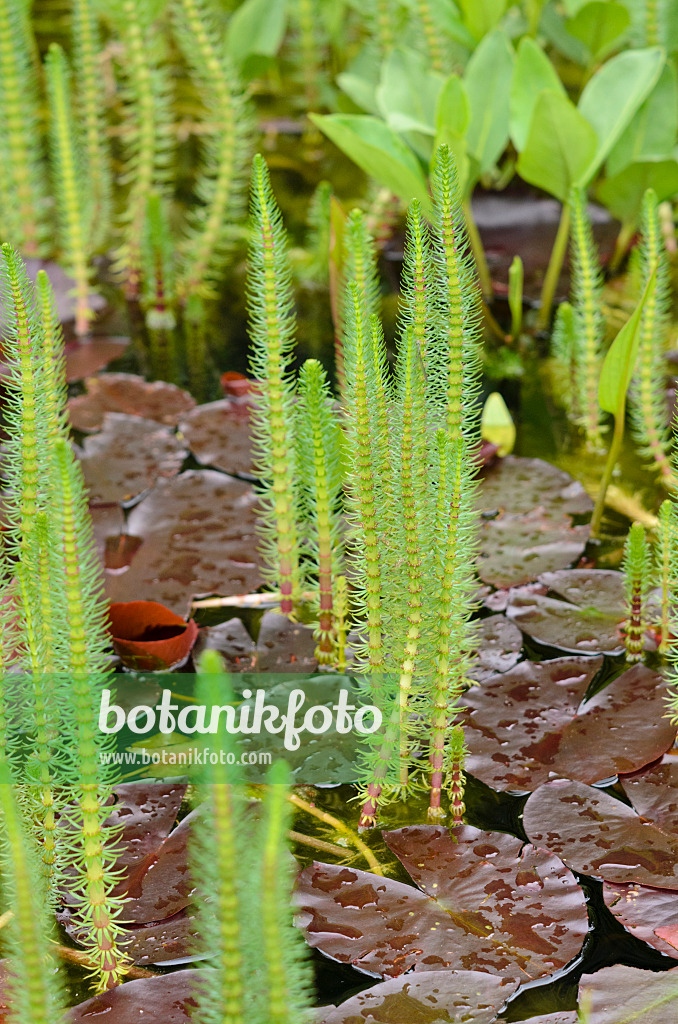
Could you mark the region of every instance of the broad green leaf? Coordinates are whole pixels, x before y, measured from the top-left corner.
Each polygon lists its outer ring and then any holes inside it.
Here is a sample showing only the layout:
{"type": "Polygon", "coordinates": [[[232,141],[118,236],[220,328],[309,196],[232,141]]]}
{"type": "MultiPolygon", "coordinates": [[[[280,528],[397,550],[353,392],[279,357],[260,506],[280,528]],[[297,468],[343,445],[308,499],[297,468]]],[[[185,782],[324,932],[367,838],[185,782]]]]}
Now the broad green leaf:
{"type": "Polygon", "coordinates": [[[563,0],[563,8],[568,18],[574,17],[582,7],[586,6],[589,0],[563,0]]]}
{"type": "Polygon", "coordinates": [[[458,6],[462,13],[465,23],[476,40],[480,40],[494,29],[503,16],[507,6],[507,0],[458,0],[458,6]]]}
{"type": "Polygon", "coordinates": [[[398,48],[391,52],[382,66],[380,84],[375,94],[381,114],[395,131],[416,131],[431,135],[435,134],[436,105],[444,82],[444,77],[428,69],[428,61],[416,51],[398,48]]]}
{"type": "Polygon", "coordinates": [[[514,53],[504,32],[496,30],[483,39],[472,56],[466,69],[464,80],[470,106],[470,119],[467,135],[468,152],[478,161],[481,175],[493,168],[508,142],[509,132],[509,99],[514,60],[514,53]]]}
{"type": "Polygon", "coordinates": [[[649,294],[653,288],[656,277],[656,266],[649,277],[640,300],[634,312],[626,324],[620,330],[607,353],[603,365],[599,382],[599,404],[604,411],[611,413],[617,418],[623,415],[627,392],[636,362],[640,338],[640,329],[642,313],[649,294]]]}
{"type": "Polygon", "coordinates": [[[274,56],[278,51],[286,30],[287,14],[286,0],[246,0],[234,12],[228,24],[227,39],[227,51],[235,63],[240,64],[249,56],[253,54],[268,56],[274,56]]]}
{"type": "Polygon", "coordinates": [[[625,52],[611,59],[589,81],[580,98],[578,109],[594,128],[598,137],[598,148],[592,160],[576,183],[584,186],[590,182],[658,80],[665,60],[663,49],[657,47],[625,52]]]}
{"type": "Polygon", "coordinates": [[[561,53],[570,60],[583,66],[587,63],[587,50],[580,40],[571,35],[567,29],[567,21],[556,5],[549,2],[544,9],[541,18],[539,28],[549,42],[561,53]]]}
{"type": "Polygon", "coordinates": [[[678,92],[676,72],[672,64],[667,63],[663,69],[658,81],[648,97],[638,110],[628,126],[610,153],[607,161],[606,174],[611,177],[619,173],[633,161],[648,159],[665,159],[671,156],[677,141],[678,125],[678,92]]]}
{"type": "Polygon", "coordinates": [[[521,40],[518,50],[510,90],[510,133],[512,141],[519,152],[525,147],[531,120],[539,94],[545,89],[560,92],[565,96],[565,89],[552,63],[538,44],[528,36],[521,40]]]}
{"type": "Polygon", "coordinates": [[[388,188],[408,204],[414,197],[420,200],[425,215],[430,216],[432,208],[426,179],[414,154],[391,128],[381,120],[367,115],[325,115],[309,114],[310,118],[329,138],[336,145],[366,173],[388,188]]]}
{"type": "Polygon", "coordinates": [[[534,111],[525,147],[518,160],[517,170],[523,179],[566,202],[572,185],[581,177],[584,170],[591,162],[597,146],[597,137],[593,128],[566,96],[558,92],[546,90],[539,95],[534,111]]]}
{"type": "Polygon", "coordinates": [[[635,222],[641,210],[643,196],[647,188],[653,188],[660,202],[678,195],[678,161],[672,158],[668,160],[657,161],[651,160],[637,161],[627,166],[622,172],[602,182],[596,192],[597,197],[615,217],[624,222],[635,222]]]}
{"type": "Polygon", "coordinates": [[[593,59],[601,60],[616,48],[630,25],[630,16],[623,4],[608,0],[594,0],[581,7],[575,16],[567,24],[568,31],[575,37],[584,43],[593,59]]]}
{"type": "Polygon", "coordinates": [[[379,68],[374,49],[367,47],[361,50],[345,71],[337,76],[337,83],[340,88],[357,106],[362,108],[369,113],[379,116],[380,111],[376,96],[376,92],[379,85],[379,68]]]}
{"type": "Polygon", "coordinates": [[[443,144],[448,145],[455,159],[460,189],[464,194],[469,177],[469,162],[465,135],[469,119],[469,104],[463,82],[457,75],[451,75],[446,81],[439,95],[436,111],[436,135],[433,148],[434,152],[443,144]]]}

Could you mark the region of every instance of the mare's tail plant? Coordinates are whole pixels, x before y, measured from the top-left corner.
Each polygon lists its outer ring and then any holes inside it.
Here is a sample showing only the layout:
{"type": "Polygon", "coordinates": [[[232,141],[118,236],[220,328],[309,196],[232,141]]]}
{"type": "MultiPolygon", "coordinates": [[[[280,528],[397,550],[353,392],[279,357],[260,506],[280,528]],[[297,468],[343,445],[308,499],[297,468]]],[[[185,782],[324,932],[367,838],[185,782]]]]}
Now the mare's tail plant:
{"type": "Polygon", "coordinates": [[[0,158],[0,208],[2,212],[2,234],[27,256],[40,255],[45,232],[44,213],[46,188],[44,158],[41,146],[40,115],[36,78],[31,52],[30,22],[22,3],[11,0],[0,0],[0,128],[3,140],[0,158]]]}
{"type": "Polygon", "coordinates": [[[148,361],[152,378],[179,384],[177,362],[175,350],[176,306],[176,297],[174,263],[174,248],[169,226],[167,211],[161,195],[156,190],[148,195],[142,240],[141,255],[142,278],[140,302],[145,318],[149,339],[148,361]]]}
{"type": "Polygon", "coordinates": [[[10,919],[4,922],[1,935],[7,973],[4,988],[3,1020],[10,1024],[52,1024],[61,1019],[65,1009],[65,1000],[61,982],[51,955],[52,930],[44,883],[30,831],[22,813],[10,771],[3,759],[0,763],[0,882],[3,894],[3,909],[10,911],[10,919]]]}
{"type": "Polygon", "coordinates": [[[230,257],[235,235],[234,229],[246,207],[246,171],[251,153],[251,116],[240,85],[225,55],[225,45],[220,33],[218,14],[207,0],[173,0],[172,7],[179,44],[198,85],[205,108],[206,120],[213,128],[203,141],[202,163],[195,188],[200,204],[195,210],[182,249],[177,288],[180,300],[184,302],[194,294],[210,297],[230,257]]]}
{"type": "Polygon", "coordinates": [[[651,556],[645,530],[641,523],[632,523],[624,549],[623,569],[625,581],[626,599],[625,643],[627,661],[636,662],[642,660],[646,626],[646,604],[651,568],[651,556]]]}
{"type": "Polygon", "coordinates": [[[251,349],[250,365],[253,376],[259,381],[258,398],[253,416],[253,431],[256,463],[263,482],[260,492],[261,530],[267,575],[280,586],[282,614],[291,614],[299,598],[300,580],[298,529],[298,497],[293,412],[294,388],[292,370],[296,330],[287,243],[280,213],[273,197],[267,167],[262,157],[258,155],[254,159],[251,194],[251,232],[248,285],[251,349]]]}
{"type": "MultiPolygon", "coordinates": [[[[311,977],[304,940],[292,921],[291,899],[293,880],[292,861],[286,839],[289,813],[289,771],[281,761],[270,768],[259,821],[247,805],[245,788],[234,764],[207,764],[199,789],[205,801],[194,827],[190,861],[198,867],[198,876],[210,899],[201,903],[200,918],[201,943],[211,956],[211,969],[201,972],[197,1008],[192,1017],[199,1024],[214,1024],[227,1020],[233,1024],[298,1024],[305,1020],[310,1001],[311,977]]],[[[201,703],[218,707],[232,699],[218,654],[206,651],[199,664],[198,697],[201,703]]],[[[224,728],[218,736],[221,751],[232,752],[232,739],[224,728]]]]}
{"type": "Polygon", "coordinates": [[[571,218],[571,257],[573,278],[572,289],[572,304],[574,311],[574,348],[580,424],[583,428],[588,446],[596,451],[602,447],[598,384],[601,362],[601,348],[604,331],[604,318],[602,310],[602,283],[599,259],[594,244],[592,230],[586,207],[586,194],[582,189],[574,188],[570,196],[571,218]]]}
{"type": "Polygon", "coordinates": [[[666,404],[664,350],[670,311],[670,276],[667,256],[659,219],[657,197],[653,190],[649,189],[644,195],[641,228],[641,242],[636,254],[641,289],[646,285],[655,266],[656,275],[646,299],[641,321],[638,354],[632,387],[629,395],[634,436],[642,453],[653,465],[665,486],[671,489],[676,488],[676,478],[670,462],[670,436],[666,404]]]}
{"type": "Polygon", "coordinates": [[[660,590],[660,639],[659,652],[663,655],[669,654],[672,623],[672,578],[678,558],[678,531],[676,527],[674,505],[670,499],[666,499],[659,508],[656,541],[654,553],[654,578],[658,583],[660,590]]]}
{"type": "Polygon", "coordinates": [[[113,833],[105,823],[111,780],[101,763],[102,740],[97,729],[98,706],[108,671],[108,637],[102,573],[94,543],[81,471],[68,440],[64,409],[65,387],[62,340],[55,319],[53,295],[43,274],[39,279],[37,295],[16,252],[8,244],[2,247],[1,283],[5,322],[4,345],[8,365],[5,469],[8,485],[6,547],[18,584],[18,641],[10,665],[29,673],[30,683],[22,697],[25,733],[32,738],[34,771],[29,761],[29,781],[37,788],[38,829],[46,871],[75,891],[75,917],[102,990],[117,982],[124,970],[124,960],[117,946],[119,903],[109,895],[116,880],[110,868],[114,858],[113,833]],[[61,807],[61,823],[56,827],[55,781],[70,792],[69,805],[61,807]]]}
{"type": "Polygon", "coordinates": [[[125,152],[122,180],[128,187],[120,232],[122,240],[117,252],[117,268],[124,275],[128,297],[135,300],[139,298],[143,237],[149,193],[166,183],[172,152],[172,143],[169,75],[163,63],[164,54],[159,34],[153,23],[158,7],[149,0],[122,0],[116,9],[124,52],[123,74],[125,83],[123,137],[125,152]]]}
{"type": "Polygon", "coordinates": [[[97,15],[93,0],[72,0],[72,23],[73,61],[75,76],[76,107],[82,132],[84,157],[91,191],[91,248],[95,250],[106,241],[110,227],[111,205],[111,178],[110,155],[107,141],[103,81],[99,63],[101,47],[97,15]]]}
{"type": "Polygon", "coordinates": [[[75,281],[76,312],[75,322],[76,332],[81,335],[86,334],[92,313],[88,302],[91,271],[89,263],[89,235],[92,222],[92,207],[88,180],[82,166],[80,145],[72,112],[70,82],[71,76],[67,60],[61,47],[52,42],[45,63],[50,119],[50,142],[53,182],[58,217],[61,253],[66,269],[75,281]]]}

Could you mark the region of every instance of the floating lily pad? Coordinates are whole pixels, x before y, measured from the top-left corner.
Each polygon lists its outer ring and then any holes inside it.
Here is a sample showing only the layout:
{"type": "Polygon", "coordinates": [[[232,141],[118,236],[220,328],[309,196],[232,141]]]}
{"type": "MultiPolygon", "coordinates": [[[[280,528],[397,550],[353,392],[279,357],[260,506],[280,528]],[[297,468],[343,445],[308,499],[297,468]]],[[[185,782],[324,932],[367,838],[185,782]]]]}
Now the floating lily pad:
{"type": "Polygon", "coordinates": [[[469,675],[477,682],[483,682],[496,674],[505,672],[512,668],[520,659],[523,640],[520,630],[503,615],[497,614],[481,619],[474,623],[474,647],[476,651],[476,657],[469,675]]]}
{"type": "Polygon", "coordinates": [[[516,983],[508,983],[495,976],[477,971],[428,971],[390,979],[352,997],[321,1018],[323,1024],[357,1024],[366,1020],[373,1024],[392,1024],[396,1021],[430,1024],[491,1024],[497,1020],[496,1012],[516,988],[516,983]]]}
{"type": "Polygon", "coordinates": [[[88,433],[99,430],[103,424],[105,412],[117,412],[150,420],[172,427],[195,406],[195,401],[189,393],[172,384],[162,381],[149,382],[140,376],[123,373],[111,373],[89,378],[84,382],[88,393],[69,399],[68,406],[70,422],[75,429],[88,433]]]}
{"type": "Polygon", "coordinates": [[[86,378],[91,376],[125,354],[129,342],[129,338],[95,338],[66,348],[66,376],[69,383],[86,378]]]}
{"type": "MultiPolygon", "coordinates": [[[[542,586],[514,588],[509,593],[506,615],[522,630],[541,643],[575,653],[599,653],[618,654],[624,650],[623,627],[627,615],[623,574],[609,570],[572,569],[541,574],[536,581],[542,586]]],[[[646,639],[646,650],[656,650],[656,643],[648,632],[646,639]]]]}
{"type": "Polygon", "coordinates": [[[605,901],[612,913],[626,929],[639,939],[649,944],[665,955],[678,959],[678,899],[675,891],[648,887],[636,884],[617,884],[605,882],[603,886],[603,893],[605,901]]]}
{"type": "Polygon", "coordinates": [[[480,547],[478,569],[481,580],[499,588],[514,586],[530,581],[543,572],[566,568],[581,556],[589,534],[589,526],[573,524],[572,517],[591,513],[592,504],[582,485],[563,471],[541,460],[509,456],[499,462],[486,473],[480,490],[479,503],[481,514],[480,547]]]}
{"type": "Polygon", "coordinates": [[[597,782],[621,772],[634,771],[656,760],[671,746],[676,730],[665,717],[665,685],[662,677],[639,664],[626,671],[584,704],[585,692],[603,663],[601,658],[566,657],[540,663],[526,662],[469,690],[463,699],[468,710],[463,717],[469,754],[467,765],[469,772],[497,790],[531,791],[554,776],[573,778],[586,783],[597,782]]]}
{"type": "Polygon", "coordinates": [[[166,428],[152,421],[117,413],[106,413],[101,433],[85,438],[83,454],[80,458],[86,485],[90,493],[90,503],[94,505],[124,502],[153,486],[159,479],[172,477],[178,473],[187,453],[179,440],[166,428]]]}
{"type": "Polygon", "coordinates": [[[264,613],[261,622],[256,651],[256,671],[301,672],[311,672],[317,670],[318,664],[315,655],[316,641],[313,635],[313,629],[303,624],[291,622],[288,617],[269,610],[264,613]]]}
{"type": "Polygon", "coordinates": [[[139,1019],[148,1024],[182,1024],[193,1019],[197,1002],[194,993],[202,971],[185,970],[160,977],[130,981],[77,1005],[68,1012],[66,1019],[71,1024],[87,1024],[100,1016],[114,1024],[138,1024],[139,1019]]]}
{"type": "Polygon", "coordinates": [[[600,970],[593,975],[583,975],[580,982],[580,1004],[585,998],[590,1000],[590,1024],[666,1024],[675,1019],[675,1009],[678,1004],[678,968],[662,973],[657,973],[619,965],[600,970]]]}
{"type": "Polygon", "coordinates": [[[225,667],[228,672],[253,671],[254,661],[255,644],[241,619],[234,618],[203,631],[206,635],[203,643],[199,637],[196,647],[198,656],[202,649],[217,650],[224,661],[225,667]]]}
{"type": "Polygon", "coordinates": [[[217,468],[229,473],[252,474],[250,403],[242,400],[223,399],[196,408],[182,419],[179,427],[180,433],[196,459],[204,465],[217,468]]]}
{"type": "MultiPolygon", "coordinates": [[[[678,834],[669,832],[633,808],[600,790],[573,781],[558,779],[544,785],[534,792],[527,801],[523,816],[525,831],[532,842],[541,844],[559,855],[574,870],[614,883],[636,883],[678,891],[678,834]]],[[[675,799],[675,790],[667,789],[666,799],[675,799]]],[[[634,800],[633,792],[626,795],[634,800]]]]}
{"type": "Polygon", "coordinates": [[[419,888],[348,867],[316,863],[301,872],[295,901],[302,910],[300,921],[309,943],[334,959],[383,978],[399,976],[408,971],[479,970],[514,981],[543,977],[565,965],[579,951],[588,925],[583,892],[559,859],[504,833],[486,832],[467,826],[455,829],[454,836],[439,826],[415,826],[384,833],[386,842],[419,888]]]}
{"type": "Polygon", "coordinates": [[[229,476],[213,471],[188,471],[171,480],[163,480],[129,513],[127,532],[144,540],[127,570],[107,577],[107,593],[111,601],[126,601],[141,598],[158,601],[184,617],[187,613],[193,596],[214,594],[229,595],[253,592],[261,585],[255,528],[255,494],[250,486],[229,476]]]}

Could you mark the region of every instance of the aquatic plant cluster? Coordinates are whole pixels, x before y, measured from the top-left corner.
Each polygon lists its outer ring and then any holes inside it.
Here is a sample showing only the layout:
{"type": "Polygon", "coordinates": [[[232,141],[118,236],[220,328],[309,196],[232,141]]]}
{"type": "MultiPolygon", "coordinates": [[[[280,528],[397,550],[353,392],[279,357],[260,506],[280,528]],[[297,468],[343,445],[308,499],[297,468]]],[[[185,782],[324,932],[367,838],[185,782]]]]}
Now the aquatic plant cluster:
{"type": "MultiPolygon", "coordinates": [[[[48,1],[0,0],[0,290],[4,360],[0,624],[0,1018],[12,1024],[92,1017],[256,1024],[452,1021],[542,1020],[560,1024],[655,1024],[678,1003],[678,815],[676,633],[678,463],[667,399],[667,351],[675,340],[676,200],[678,196],[678,22],[670,2],[451,0],[427,2],[140,0],[72,0],[61,22],[48,1]],[[173,688],[173,668],[195,672],[197,705],[236,707],[251,692],[236,685],[236,673],[284,667],[321,692],[346,679],[378,710],[384,727],[365,736],[350,787],[304,785],[305,758],[340,763],[342,751],[300,742],[253,784],[226,723],[212,740],[227,756],[202,759],[190,785],[144,748],[149,779],[131,782],[112,756],[115,732],[159,696],[196,708],[173,688]],[[534,312],[521,256],[513,256],[503,310],[471,199],[512,184],[556,197],[561,215],[534,312]],[[497,392],[484,401],[494,366],[553,380],[566,428],[597,473],[592,499],[565,471],[510,452],[521,433],[497,392]],[[148,376],[97,373],[95,292],[117,293],[133,339],[125,366],[148,376]],[[245,293],[250,378],[224,372],[224,399],[194,407],[217,394],[219,311],[234,292],[245,293]],[[331,311],[326,350],[307,359],[300,293],[322,295],[331,311]],[[592,196],[621,222],[611,261],[602,262],[591,219],[592,196]],[[32,259],[56,258],[71,279],[70,314],[61,317],[47,270],[29,276],[32,259]],[[641,496],[620,491],[618,463],[638,452],[648,481],[641,496]],[[385,299],[385,252],[400,258],[397,309],[385,299]],[[315,180],[318,154],[331,173],[348,165],[351,186],[315,180]],[[300,196],[288,194],[286,174],[304,181],[306,230],[300,247],[300,196]],[[85,360],[88,395],[78,394],[72,354],[85,360]],[[569,245],[570,301],[556,302],[569,245]],[[313,948],[346,969],[324,986],[324,964],[313,948]],[[216,608],[216,627],[200,629],[191,615],[216,608]],[[278,136],[291,129],[299,152],[290,158],[278,136]],[[626,943],[618,956],[605,945],[605,928],[626,943]],[[167,607],[143,599],[168,584],[167,607]],[[626,294],[610,309],[619,268],[626,294]],[[224,564],[235,579],[212,581],[224,564]]],[[[178,752],[187,736],[161,728],[178,752]]]]}

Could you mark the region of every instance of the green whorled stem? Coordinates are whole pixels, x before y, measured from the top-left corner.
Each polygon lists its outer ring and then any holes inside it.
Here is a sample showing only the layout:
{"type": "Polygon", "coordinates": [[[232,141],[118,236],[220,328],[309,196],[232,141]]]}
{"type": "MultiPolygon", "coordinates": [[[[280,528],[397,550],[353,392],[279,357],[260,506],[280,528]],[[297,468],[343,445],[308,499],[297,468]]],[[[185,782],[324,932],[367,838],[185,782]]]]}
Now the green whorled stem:
{"type": "Polygon", "coordinates": [[[99,587],[99,568],[87,513],[86,497],[81,471],[67,442],[59,438],[54,447],[53,489],[58,521],[58,561],[63,577],[64,630],[66,647],[65,668],[70,679],[68,712],[72,719],[69,754],[73,760],[74,784],[77,806],[72,815],[73,833],[72,858],[82,875],[82,890],[78,910],[87,934],[84,940],[97,972],[97,991],[103,991],[119,983],[127,965],[118,945],[122,901],[110,895],[117,878],[111,872],[111,831],[105,824],[109,792],[103,781],[99,755],[101,747],[96,715],[97,695],[105,666],[106,633],[99,587]]]}
{"type": "Polygon", "coordinates": [[[78,161],[77,142],[71,113],[70,72],[63,50],[55,43],[51,43],[45,63],[50,113],[50,131],[54,184],[64,257],[75,282],[76,312],[76,334],[87,335],[92,314],[89,304],[89,287],[90,271],[87,252],[87,223],[89,219],[88,189],[78,161]]]}
{"type": "Polygon", "coordinates": [[[676,542],[676,530],[673,503],[670,499],[666,499],[660,507],[658,514],[657,541],[655,551],[655,573],[659,580],[661,595],[661,609],[659,653],[664,656],[669,652],[672,620],[671,599],[672,579],[673,567],[676,563],[678,555],[678,546],[676,542]]]}
{"type": "Polygon", "coordinates": [[[2,856],[0,866],[5,909],[11,909],[13,915],[3,928],[3,942],[12,964],[6,984],[5,995],[9,1007],[7,1020],[13,1024],[52,1024],[61,1019],[65,1009],[65,1001],[59,977],[51,960],[51,923],[47,913],[44,887],[26,825],[22,818],[15,790],[7,764],[3,760],[0,764],[0,811],[2,822],[2,856]]]}
{"type": "Polygon", "coordinates": [[[460,191],[452,155],[448,146],[441,146],[436,155],[432,177],[432,186],[435,205],[435,229],[436,243],[435,256],[442,300],[440,324],[443,347],[430,362],[447,374],[440,384],[440,402],[446,407],[443,421],[450,438],[456,438],[464,428],[467,434],[470,428],[471,409],[478,386],[479,363],[478,354],[478,327],[477,316],[470,308],[475,301],[473,276],[470,266],[460,191]]]}
{"type": "Polygon", "coordinates": [[[436,521],[436,545],[441,562],[438,575],[435,668],[431,699],[433,708],[432,715],[430,749],[431,781],[429,819],[434,821],[443,818],[441,799],[444,779],[446,738],[449,730],[450,706],[460,696],[464,679],[464,658],[460,643],[464,621],[459,622],[460,612],[458,590],[460,567],[467,553],[460,550],[460,516],[461,512],[464,457],[468,457],[461,438],[449,443],[443,431],[439,431],[437,437],[439,460],[439,473],[436,521]]]}
{"type": "Polygon", "coordinates": [[[372,671],[384,671],[384,628],[382,612],[382,582],[380,532],[380,519],[382,512],[379,501],[378,478],[375,472],[371,409],[369,338],[362,297],[357,285],[350,284],[348,290],[346,339],[346,357],[347,393],[350,397],[347,429],[352,466],[349,488],[353,501],[364,561],[365,597],[368,637],[369,666],[372,671]]]}
{"type": "Polygon", "coordinates": [[[659,20],[660,6],[660,0],[645,0],[644,8],[645,32],[645,40],[648,47],[660,45],[661,41],[661,36],[659,20]]]}
{"type": "Polygon", "coordinates": [[[90,250],[94,250],[106,241],[110,225],[111,191],[111,176],[110,157],[107,140],[107,128],[104,114],[105,108],[103,83],[99,59],[101,47],[96,15],[92,0],[72,0],[72,13],[73,63],[75,72],[77,106],[83,137],[88,179],[91,191],[92,204],[89,228],[91,232],[90,250]]]}
{"type": "Polygon", "coordinates": [[[457,725],[452,727],[449,734],[449,767],[446,787],[449,792],[449,802],[452,826],[461,824],[465,810],[464,796],[465,790],[465,776],[464,767],[468,751],[465,745],[463,726],[457,725]]]}
{"type": "Polygon", "coordinates": [[[245,167],[250,154],[248,116],[236,88],[208,7],[200,0],[174,0],[173,8],[180,31],[179,40],[189,65],[193,68],[205,98],[210,120],[217,126],[216,139],[211,143],[196,189],[205,204],[199,219],[193,224],[182,252],[181,270],[177,286],[180,301],[185,303],[192,294],[211,295],[210,282],[217,276],[229,244],[228,229],[240,212],[245,167]]]}
{"type": "Polygon", "coordinates": [[[149,6],[145,0],[120,0],[121,23],[124,27],[123,40],[125,47],[125,73],[129,86],[129,101],[126,105],[128,142],[126,164],[130,189],[125,202],[123,240],[118,253],[117,266],[125,272],[127,297],[136,301],[140,291],[142,238],[149,194],[153,191],[158,174],[166,157],[169,118],[166,77],[148,46],[153,37],[149,6]]]}
{"type": "Polygon", "coordinates": [[[625,642],[628,662],[640,661],[643,653],[646,624],[645,615],[645,604],[649,583],[650,561],[650,553],[644,527],[639,523],[633,523],[627,538],[624,552],[623,569],[625,580],[627,615],[625,626],[625,642]]]}
{"type": "MultiPolygon", "coordinates": [[[[209,948],[214,957],[214,970],[206,971],[198,984],[196,1020],[197,1024],[218,1019],[234,1024],[247,1024],[252,994],[248,992],[246,964],[247,944],[244,932],[248,916],[243,904],[244,888],[241,881],[248,867],[243,816],[245,805],[237,767],[219,762],[205,766],[197,793],[206,800],[193,828],[193,836],[189,851],[190,863],[200,883],[204,897],[199,906],[201,949],[209,948]]],[[[214,651],[205,651],[199,660],[196,698],[199,703],[214,707],[233,702],[233,695],[219,655],[214,651]]],[[[220,750],[227,754],[235,753],[232,737],[223,729],[216,739],[220,750]]]]}
{"type": "Polygon", "coordinates": [[[207,335],[208,334],[207,313],[204,302],[198,295],[190,297],[185,306],[183,319],[185,350],[185,361],[188,371],[188,384],[190,392],[198,402],[209,402],[214,371],[210,358],[207,335]]]}
{"type": "Polygon", "coordinates": [[[378,41],[380,50],[383,57],[387,56],[393,48],[395,44],[395,38],[393,28],[393,9],[388,0],[372,0],[371,8],[373,8],[372,19],[374,26],[374,31],[378,41]]]}
{"type": "Polygon", "coordinates": [[[587,443],[594,449],[599,449],[602,445],[598,396],[598,384],[600,372],[601,343],[604,327],[600,266],[594,246],[591,226],[586,210],[586,196],[582,189],[573,189],[570,201],[572,221],[573,304],[577,329],[576,339],[578,388],[582,413],[581,422],[586,434],[587,443]]]}
{"type": "Polygon", "coordinates": [[[322,53],[317,38],[317,25],[322,16],[319,11],[314,0],[296,0],[293,9],[299,32],[299,53],[303,78],[306,109],[312,111],[318,108],[319,97],[318,88],[322,73],[322,53]]]}
{"type": "Polygon", "coordinates": [[[264,804],[262,847],[260,854],[261,930],[261,980],[264,1012],[260,1024],[290,1024],[304,1018],[304,1012],[309,1005],[310,977],[305,945],[301,935],[293,926],[290,902],[292,884],[286,835],[288,830],[290,807],[288,799],[290,774],[285,762],[278,762],[269,769],[267,781],[269,785],[264,804]]]}
{"type": "Polygon", "coordinates": [[[253,343],[251,361],[252,375],[260,381],[259,407],[255,414],[255,429],[259,452],[259,464],[270,483],[263,495],[263,512],[268,531],[274,535],[268,549],[268,560],[275,562],[279,581],[282,614],[292,614],[300,590],[295,459],[292,429],[292,391],[289,379],[295,327],[292,309],[292,295],[285,237],[280,214],[272,195],[265,161],[258,154],[254,160],[251,192],[252,224],[249,285],[250,335],[253,343]]]}
{"type": "Polygon", "coordinates": [[[546,330],[550,322],[552,309],[561,272],[566,255],[570,231],[571,213],[569,205],[565,204],[562,209],[559,225],[543,283],[537,320],[537,330],[546,330]]]}
{"type": "Polygon", "coordinates": [[[38,127],[40,122],[38,102],[30,51],[31,43],[28,37],[30,22],[17,0],[0,0],[0,124],[3,130],[3,172],[10,178],[2,184],[3,201],[3,217],[7,218],[14,242],[26,256],[37,256],[41,249],[41,208],[44,202],[44,186],[38,127]]]}
{"type": "Polygon", "coordinates": [[[446,70],[443,49],[441,43],[442,34],[435,24],[433,19],[429,0],[417,0],[417,9],[422,26],[432,69],[440,74],[444,74],[446,70]]]}
{"type": "Polygon", "coordinates": [[[407,740],[410,697],[421,637],[424,612],[424,554],[422,548],[421,520],[426,470],[426,452],[422,442],[426,435],[426,418],[424,400],[424,384],[421,361],[416,343],[414,327],[409,327],[403,343],[402,360],[402,388],[399,400],[401,418],[399,464],[396,476],[396,495],[395,506],[401,519],[399,533],[404,543],[404,574],[403,584],[406,609],[404,626],[406,634],[400,669],[399,690],[401,742],[401,783],[407,785],[409,762],[407,740]]]}
{"type": "Polygon", "coordinates": [[[6,385],[12,397],[10,406],[12,447],[17,453],[10,463],[14,485],[19,496],[16,522],[10,532],[15,546],[26,543],[35,523],[42,483],[41,447],[39,434],[42,390],[42,377],[39,364],[39,353],[42,341],[42,331],[38,319],[33,291],[20,258],[10,245],[6,243],[2,246],[2,262],[0,283],[7,320],[4,333],[6,354],[12,366],[12,373],[6,385]]]}
{"type": "Polygon", "coordinates": [[[42,371],[41,390],[44,406],[46,451],[50,452],[54,441],[68,429],[66,409],[67,397],[64,344],[60,322],[57,314],[54,294],[47,273],[41,269],[36,275],[36,291],[41,322],[43,330],[42,347],[42,371]]]}
{"type": "Polygon", "coordinates": [[[374,315],[379,315],[381,306],[380,287],[377,272],[375,244],[367,226],[367,220],[363,211],[355,209],[347,216],[344,233],[344,274],[346,283],[354,283],[360,293],[368,321],[374,315]]]}
{"type": "Polygon", "coordinates": [[[657,272],[654,283],[646,298],[640,325],[640,338],[630,402],[634,431],[642,449],[651,458],[667,489],[675,490],[678,483],[670,461],[670,442],[666,419],[664,348],[670,301],[669,269],[658,215],[656,194],[649,189],[644,196],[642,219],[642,241],[640,252],[643,287],[656,266],[657,272]]]}
{"type": "Polygon", "coordinates": [[[336,507],[341,485],[339,467],[339,443],[338,428],[332,413],[329,385],[325,372],[318,360],[306,360],[301,372],[299,381],[300,415],[303,421],[299,431],[305,441],[301,458],[308,461],[308,472],[318,552],[318,572],[319,604],[317,657],[320,664],[331,664],[334,659],[333,628],[334,609],[333,596],[333,575],[338,537],[336,519],[336,507]]]}
{"type": "Polygon", "coordinates": [[[335,667],[340,674],[346,671],[346,642],[349,629],[349,613],[348,584],[345,576],[339,574],[335,581],[335,599],[334,603],[335,619],[335,667]]]}
{"type": "Polygon", "coordinates": [[[432,270],[432,258],[427,227],[422,214],[420,203],[415,199],[408,209],[404,261],[403,301],[401,313],[404,324],[412,330],[414,340],[419,352],[419,356],[425,368],[427,364],[428,341],[433,329],[433,303],[430,291],[434,277],[432,270]]]}

